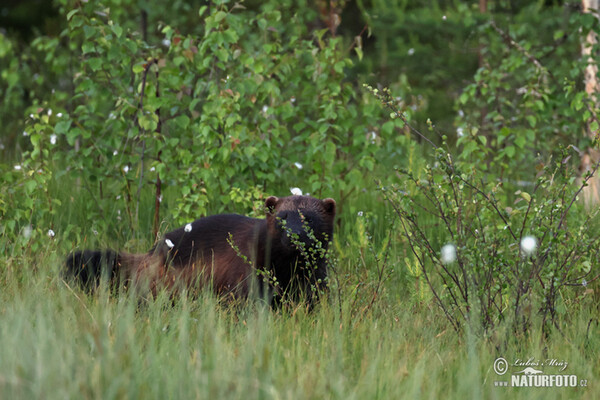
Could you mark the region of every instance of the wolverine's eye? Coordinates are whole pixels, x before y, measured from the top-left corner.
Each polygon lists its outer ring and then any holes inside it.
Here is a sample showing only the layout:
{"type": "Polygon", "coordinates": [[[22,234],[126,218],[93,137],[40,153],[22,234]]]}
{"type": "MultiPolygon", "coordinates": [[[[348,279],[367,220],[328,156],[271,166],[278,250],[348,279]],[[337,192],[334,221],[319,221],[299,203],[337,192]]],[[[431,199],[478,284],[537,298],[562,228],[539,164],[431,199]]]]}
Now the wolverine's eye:
{"type": "Polygon", "coordinates": [[[310,216],[302,214],[300,214],[302,222],[307,223],[311,223],[313,220],[314,219],[310,216]]]}

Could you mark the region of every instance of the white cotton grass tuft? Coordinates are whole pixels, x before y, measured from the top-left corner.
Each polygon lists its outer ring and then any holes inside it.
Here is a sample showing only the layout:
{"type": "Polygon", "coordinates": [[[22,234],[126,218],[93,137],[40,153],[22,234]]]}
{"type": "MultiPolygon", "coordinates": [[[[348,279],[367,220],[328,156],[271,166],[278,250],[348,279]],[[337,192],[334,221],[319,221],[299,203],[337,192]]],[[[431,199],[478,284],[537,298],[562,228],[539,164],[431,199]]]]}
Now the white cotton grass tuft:
{"type": "Polygon", "coordinates": [[[296,168],[300,170],[303,169],[303,165],[300,163],[299,162],[295,162],[294,165],[296,168]]]}
{"type": "Polygon", "coordinates": [[[537,248],[537,241],[535,237],[531,236],[526,236],[521,239],[520,246],[522,251],[524,255],[529,256],[533,255],[536,252],[537,248]]]}
{"type": "Polygon", "coordinates": [[[290,188],[290,190],[293,196],[294,195],[302,195],[303,193],[301,189],[296,187],[292,188],[290,188]]]}
{"type": "Polygon", "coordinates": [[[375,144],[377,139],[377,135],[375,131],[370,131],[367,135],[367,137],[371,144],[375,144]]]}
{"type": "Polygon", "coordinates": [[[23,228],[23,232],[22,233],[25,238],[28,239],[32,236],[33,230],[33,229],[31,225],[28,225],[23,228]]]}
{"type": "Polygon", "coordinates": [[[169,248],[173,248],[174,247],[174,243],[169,239],[165,239],[165,242],[169,248]]]}
{"type": "Polygon", "coordinates": [[[452,244],[445,244],[441,249],[441,262],[444,264],[449,264],[455,261],[456,261],[456,247],[452,244]]]}
{"type": "Polygon", "coordinates": [[[185,225],[184,230],[186,232],[191,232],[192,230],[192,225],[193,224],[189,223],[185,225]]]}
{"type": "Polygon", "coordinates": [[[52,134],[50,137],[50,143],[53,145],[55,145],[57,140],[57,136],[56,134],[52,134]]]}
{"type": "Polygon", "coordinates": [[[47,233],[48,236],[52,238],[53,237],[55,236],[55,232],[51,229],[49,229],[47,233]]]}

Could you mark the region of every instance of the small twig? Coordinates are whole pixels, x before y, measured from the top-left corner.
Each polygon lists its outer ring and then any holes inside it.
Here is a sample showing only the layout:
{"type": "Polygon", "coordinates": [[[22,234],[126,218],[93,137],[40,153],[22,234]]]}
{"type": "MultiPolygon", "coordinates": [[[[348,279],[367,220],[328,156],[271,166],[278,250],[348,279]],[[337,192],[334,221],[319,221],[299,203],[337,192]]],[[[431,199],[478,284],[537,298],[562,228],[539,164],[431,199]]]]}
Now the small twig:
{"type": "MultiPolygon", "coordinates": [[[[448,320],[451,324],[454,330],[458,333],[460,333],[460,328],[459,324],[451,314],[442,301],[429,278],[429,276],[424,265],[424,263],[418,255],[416,250],[411,240],[408,241],[410,247],[413,254],[416,258],[420,265],[424,275],[426,281],[438,304],[442,309],[448,320]]],[[[408,236],[408,230],[402,218],[399,218],[406,236],[408,236]]],[[[391,205],[395,208],[394,204],[391,205]]]]}
{"type": "Polygon", "coordinates": [[[542,72],[554,78],[551,72],[543,66],[539,60],[532,55],[524,48],[512,38],[509,34],[498,27],[494,20],[489,23],[494,29],[508,44],[516,49],[521,53],[528,59],[542,72]]]}
{"type": "Polygon", "coordinates": [[[560,220],[556,228],[558,228],[553,237],[556,238],[558,234],[558,232],[562,226],[565,218],[570,209],[576,200],[580,193],[587,185],[587,183],[593,176],[597,171],[600,166],[600,160],[594,166],[594,168],[587,174],[579,188],[572,198],[569,204],[565,210],[564,210],[560,220]]]}

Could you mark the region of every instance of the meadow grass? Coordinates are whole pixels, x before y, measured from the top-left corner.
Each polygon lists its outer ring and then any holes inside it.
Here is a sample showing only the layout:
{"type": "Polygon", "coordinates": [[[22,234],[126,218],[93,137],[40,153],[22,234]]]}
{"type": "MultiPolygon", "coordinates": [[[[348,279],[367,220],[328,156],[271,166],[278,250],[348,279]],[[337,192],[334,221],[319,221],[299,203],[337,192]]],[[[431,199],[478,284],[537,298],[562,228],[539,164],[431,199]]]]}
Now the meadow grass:
{"type": "MultiPolygon", "coordinates": [[[[0,246],[8,250],[0,258],[0,399],[390,399],[465,398],[516,399],[600,398],[600,331],[597,293],[576,297],[572,291],[563,325],[544,340],[535,325],[528,336],[515,337],[507,327],[499,326],[490,337],[482,338],[465,331],[460,335],[454,332],[418,275],[416,266],[380,199],[369,193],[348,204],[342,212],[333,247],[336,260],[329,296],[310,313],[302,307],[273,310],[256,301],[233,307],[221,304],[210,292],[202,292],[199,297],[183,295],[173,300],[165,293],[147,300],[129,292],[111,294],[106,288],[91,296],[63,281],[60,273],[65,255],[73,247],[118,247],[140,252],[150,247],[150,226],[141,226],[128,243],[127,238],[126,220],[117,221],[116,208],[109,210],[111,222],[86,220],[85,197],[56,188],[64,209],[55,219],[56,237],[46,237],[46,228],[37,227],[32,238],[0,246]],[[587,387],[519,388],[497,387],[494,382],[511,379],[497,375],[492,367],[499,356],[509,361],[554,359],[569,362],[565,372],[587,382],[587,387]],[[93,229],[105,231],[90,235],[93,229]]],[[[544,374],[559,373],[557,368],[544,367],[544,374]]],[[[151,216],[149,212],[140,219],[147,224],[151,216]]],[[[523,370],[512,366],[510,372],[523,370]]]]}
{"type": "MultiPolygon", "coordinates": [[[[354,307],[350,291],[333,289],[329,298],[310,313],[301,307],[275,311],[253,302],[237,307],[223,306],[211,293],[202,293],[198,299],[183,295],[173,301],[164,294],[144,301],[130,293],[111,294],[103,289],[93,297],[65,284],[59,273],[62,256],[49,248],[35,259],[5,258],[8,264],[1,273],[0,309],[0,394],[6,399],[62,399],[75,398],[132,399],[136,398],[203,399],[295,399],[502,398],[600,398],[600,388],[598,380],[600,344],[596,306],[581,303],[568,323],[544,342],[535,330],[527,337],[517,338],[499,328],[495,338],[483,339],[454,333],[437,307],[431,302],[419,302],[408,296],[395,296],[389,292],[402,289],[386,284],[380,298],[370,307],[354,307]],[[499,378],[493,371],[494,360],[500,355],[509,360],[533,358],[566,360],[569,364],[565,372],[587,380],[588,387],[564,388],[510,388],[493,386],[499,378]]],[[[339,270],[350,269],[340,260],[339,270]]]]}

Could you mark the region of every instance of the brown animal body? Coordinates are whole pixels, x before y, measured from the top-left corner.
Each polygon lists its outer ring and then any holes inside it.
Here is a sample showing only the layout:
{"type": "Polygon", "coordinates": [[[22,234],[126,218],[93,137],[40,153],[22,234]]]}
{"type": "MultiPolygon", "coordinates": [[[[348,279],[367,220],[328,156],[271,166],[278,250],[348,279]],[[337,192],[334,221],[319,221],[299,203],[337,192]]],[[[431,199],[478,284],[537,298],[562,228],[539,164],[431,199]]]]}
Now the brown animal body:
{"type": "Polygon", "coordinates": [[[144,287],[155,293],[161,289],[195,288],[211,285],[215,292],[245,298],[250,294],[253,284],[257,282],[258,294],[279,300],[288,295],[295,299],[312,301],[315,288],[327,288],[327,270],[325,252],[332,237],[336,205],[333,199],[320,200],[307,196],[291,196],[282,198],[270,197],[266,200],[266,219],[257,219],[235,214],[224,214],[201,218],[183,227],[170,232],[148,252],[144,254],[118,253],[112,250],[75,252],[69,255],[66,262],[67,276],[73,277],[87,289],[95,288],[103,276],[112,281],[129,281],[136,287],[144,287]]]}

